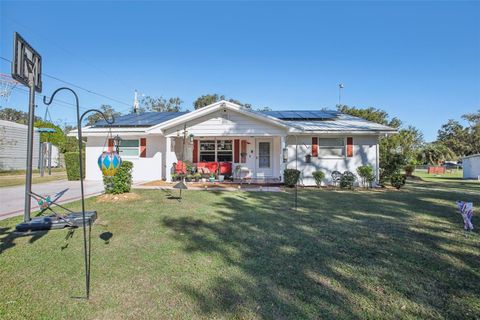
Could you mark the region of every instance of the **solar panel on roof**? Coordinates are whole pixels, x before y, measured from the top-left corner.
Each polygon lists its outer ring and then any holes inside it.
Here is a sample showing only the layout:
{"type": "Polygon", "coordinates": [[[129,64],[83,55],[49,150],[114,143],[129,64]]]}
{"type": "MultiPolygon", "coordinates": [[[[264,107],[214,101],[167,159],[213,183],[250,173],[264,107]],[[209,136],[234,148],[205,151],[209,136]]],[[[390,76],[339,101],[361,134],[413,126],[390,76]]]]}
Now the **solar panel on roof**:
{"type": "MultiPolygon", "coordinates": [[[[121,116],[115,119],[115,123],[111,127],[147,127],[159,124],[182,115],[187,112],[146,112],[139,114],[132,114],[121,116]]],[[[109,126],[104,119],[95,123],[93,127],[107,127],[109,126]]]]}
{"type": "Polygon", "coordinates": [[[338,114],[336,111],[308,110],[289,110],[285,111],[266,111],[261,113],[283,120],[299,121],[302,120],[326,120],[336,118],[338,114]]]}

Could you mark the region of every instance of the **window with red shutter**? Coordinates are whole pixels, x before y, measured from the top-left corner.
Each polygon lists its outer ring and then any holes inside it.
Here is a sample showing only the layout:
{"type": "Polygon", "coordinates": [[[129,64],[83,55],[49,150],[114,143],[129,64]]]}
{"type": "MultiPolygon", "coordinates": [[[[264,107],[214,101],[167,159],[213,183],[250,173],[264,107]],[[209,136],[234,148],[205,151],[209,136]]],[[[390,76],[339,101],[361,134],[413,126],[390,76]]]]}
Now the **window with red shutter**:
{"type": "Polygon", "coordinates": [[[197,163],[198,161],[198,148],[199,142],[198,140],[194,140],[193,143],[193,163],[197,163]]]}
{"type": "Polygon", "coordinates": [[[239,139],[235,139],[234,142],[234,161],[235,163],[239,163],[240,161],[240,141],[239,139]]]}
{"type": "Polygon", "coordinates": [[[353,137],[347,137],[347,157],[353,157],[353,137]]]}
{"type": "Polygon", "coordinates": [[[312,137],[312,156],[314,157],[318,157],[318,138],[316,137],[312,137]]]}
{"type": "Polygon", "coordinates": [[[146,157],[146,138],[141,138],[140,141],[140,157],[146,157]]]}

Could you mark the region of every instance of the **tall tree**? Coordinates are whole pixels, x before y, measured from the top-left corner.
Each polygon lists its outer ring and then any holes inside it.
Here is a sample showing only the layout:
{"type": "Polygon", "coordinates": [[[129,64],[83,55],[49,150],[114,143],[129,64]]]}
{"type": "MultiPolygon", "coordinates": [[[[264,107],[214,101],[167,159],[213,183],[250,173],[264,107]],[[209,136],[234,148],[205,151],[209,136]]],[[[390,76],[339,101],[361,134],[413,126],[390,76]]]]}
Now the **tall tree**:
{"type": "Polygon", "coordinates": [[[395,117],[389,120],[389,116],[386,111],[376,108],[371,107],[367,108],[358,108],[354,106],[351,107],[346,105],[337,105],[337,110],[343,113],[358,117],[370,121],[395,128],[399,128],[402,124],[401,120],[395,117]]]}
{"type": "Polygon", "coordinates": [[[442,125],[438,132],[437,138],[437,142],[444,145],[458,156],[462,156],[468,154],[470,147],[468,139],[468,131],[457,121],[450,119],[446,124],[442,125]]]}
{"type": "Polygon", "coordinates": [[[250,110],[253,108],[251,104],[247,103],[244,103],[236,99],[230,98],[227,100],[225,96],[224,95],[214,94],[207,94],[199,97],[194,101],[193,105],[195,109],[199,109],[207,106],[214,103],[222,100],[226,100],[230,102],[234,103],[241,106],[242,107],[250,110]]]}
{"type": "Polygon", "coordinates": [[[412,126],[401,128],[402,124],[401,120],[395,117],[390,118],[387,112],[381,109],[371,107],[367,108],[358,108],[354,106],[338,105],[337,108],[340,112],[358,117],[377,123],[399,129],[397,134],[392,135],[380,138],[379,144],[380,158],[380,166],[382,169],[382,178],[385,178],[400,170],[404,164],[417,162],[418,151],[422,146],[424,142],[423,135],[419,130],[412,126]]]}
{"type": "Polygon", "coordinates": [[[434,143],[429,143],[419,150],[418,155],[418,161],[424,164],[439,165],[445,161],[456,160],[456,156],[454,152],[447,147],[447,146],[440,142],[432,142],[434,143]]]}
{"type": "Polygon", "coordinates": [[[167,100],[161,96],[157,97],[146,96],[141,99],[140,103],[141,107],[141,111],[144,110],[154,112],[177,112],[181,110],[181,104],[184,102],[178,97],[172,97],[167,100]]]}
{"type": "Polygon", "coordinates": [[[469,113],[462,115],[462,118],[468,122],[468,126],[463,126],[457,121],[451,119],[439,129],[437,137],[437,143],[440,143],[444,145],[452,151],[458,156],[465,156],[480,153],[480,109],[477,112],[469,113]]]}
{"type": "Polygon", "coordinates": [[[199,97],[194,101],[193,105],[196,110],[202,108],[219,101],[224,100],[225,100],[225,96],[216,94],[207,94],[199,97]]]}
{"type": "MultiPolygon", "coordinates": [[[[115,118],[121,115],[121,112],[116,111],[112,106],[108,105],[101,105],[100,109],[105,115],[109,120],[113,117],[115,118]]],[[[102,115],[98,113],[91,113],[87,118],[87,125],[92,125],[96,122],[104,119],[102,115]]]]}
{"type": "MultiPolygon", "coordinates": [[[[26,112],[6,107],[8,108],[4,108],[0,109],[0,119],[3,120],[9,121],[22,124],[27,124],[28,122],[28,112],[26,112]]],[[[41,120],[41,118],[37,116],[35,116],[35,121],[37,121],[41,120]]]]}

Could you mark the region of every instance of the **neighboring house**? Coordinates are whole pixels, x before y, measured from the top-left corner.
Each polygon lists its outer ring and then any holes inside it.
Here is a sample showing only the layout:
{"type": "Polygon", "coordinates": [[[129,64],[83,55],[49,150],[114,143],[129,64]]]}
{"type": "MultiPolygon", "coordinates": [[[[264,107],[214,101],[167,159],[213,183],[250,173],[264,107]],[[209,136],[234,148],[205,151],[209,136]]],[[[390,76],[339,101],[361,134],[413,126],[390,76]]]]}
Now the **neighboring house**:
{"type": "MultiPolygon", "coordinates": [[[[4,120],[0,120],[0,170],[23,170],[26,168],[27,146],[27,136],[28,126],[4,120]]],[[[39,154],[39,133],[34,132],[34,138],[33,163],[34,165],[38,164],[39,154]]]]}
{"type": "MultiPolygon", "coordinates": [[[[378,178],[379,166],[378,138],[385,135],[396,133],[396,129],[333,111],[274,111],[258,112],[249,110],[231,102],[221,101],[191,112],[130,114],[118,118],[113,126],[109,126],[103,121],[98,121],[95,125],[83,128],[83,136],[87,138],[86,149],[86,180],[102,180],[101,173],[97,166],[97,158],[102,152],[113,148],[113,138],[117,135],[122,139],[119,150],[123,159],[134,162],[133,175],[134,181],[144,181],[161,179],[170,180],[174,164],[183,159],[200,165],[205,162],[221,162],[230,163],[233,170],[239,166],[247,170],[245,175],[254,179],[283,181],[283,172],[285,168],[297,168],[302,171],[302,185],[314,185],[312,171],[319,170],[325,171],[327,183],[331,177],[331,172],[336,170],[342,172],[348,170],[356,173],[356,167],[363,165],[370,165],[374,167],[378,178]],[[185,147],[183,147],[184,129],[188,132],[185,147]]],[[[72,131],[69,135],[77,135],[76,131],[72,131]]]]}
{"type": "Polygon", "coordinates": [[[463,178],[466,179],[479,179],[480,181],[480,154],[477,154],[468,156],[462,158],[463,174],[463,178]]]}

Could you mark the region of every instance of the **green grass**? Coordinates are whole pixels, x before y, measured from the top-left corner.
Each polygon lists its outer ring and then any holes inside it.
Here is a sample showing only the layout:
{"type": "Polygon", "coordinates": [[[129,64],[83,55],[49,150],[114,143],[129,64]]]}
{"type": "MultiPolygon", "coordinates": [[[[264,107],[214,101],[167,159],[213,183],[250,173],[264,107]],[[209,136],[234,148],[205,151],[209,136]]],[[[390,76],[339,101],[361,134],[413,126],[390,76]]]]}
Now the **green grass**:
{"type": "MultiPolygon", "coordinates": [[[[11,232],[19,218],[0,221],[0,319],[40,318],[45,319],[133,319],[154,318],[197,319],[201,318],[332,319],[476,319],[480,313],[480,235],[476,232],[466,233],[453,201],[461,199],[474,201],[477,208],[480,198],[475,185],[466,184],[465,189],[458,189],[445,182],[410,182],[402,191],[363,191],[349,192],[318,190],[300,190],[298,212],[292,211],[294,193],[185,191],[183,202],[171,198],[170,192],[155,190],[135,191],[141,199],[116,204],[99,202],[94,198],[87,199],[87,208],[99,210],[99,219],[93,228],[92,293],[91,301],[71,298],[83,295],[82,239],[80,230],[75,231],[73,238],[65,239],[67,230],[37,233],[23,236],[11,232]],[[108,243],[99,237],[106,232],[114,234],[108,243]]],[[[475,216],[473,224],[480,225],[480,220],[475,216]]],[[[78,209],[78,202],[70,206],[78,209]]]]}
{"type": "MultiPolygon", "coordinates": [[[[21,170],[17,170],[15,171],[11,171],[7,172],[7,171],[0,173],[0,187],[7,187],[21,185],[25,185],[25,172],[21,170]]],[[[34,170],[32,177],[32,183],[34,184],[54,181],[65,180],[67,179],[67,175],[65,169],[52,169],[52,175],[48,175],[48,172],[45,172],[44,177],[40,177],[38,170],[34,170]]]]}

